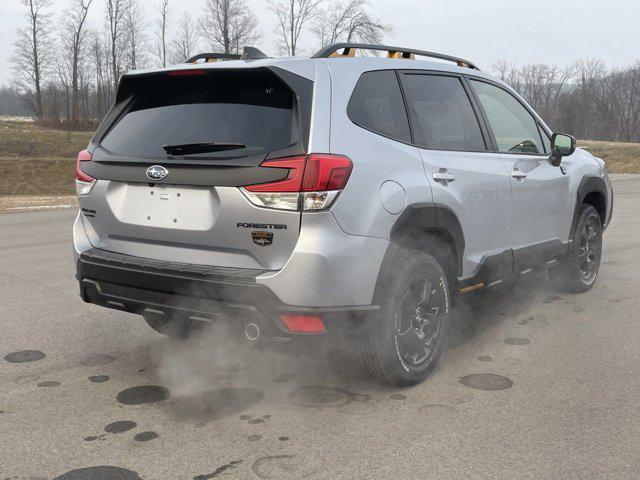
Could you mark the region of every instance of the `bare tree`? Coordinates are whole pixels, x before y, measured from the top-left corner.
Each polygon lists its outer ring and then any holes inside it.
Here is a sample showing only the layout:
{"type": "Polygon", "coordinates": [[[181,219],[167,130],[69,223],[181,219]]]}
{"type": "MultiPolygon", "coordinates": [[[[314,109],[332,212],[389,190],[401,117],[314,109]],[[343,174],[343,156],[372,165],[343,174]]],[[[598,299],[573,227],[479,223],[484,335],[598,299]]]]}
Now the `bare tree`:
{"type": "Polygon", "coordinates": [[[177,32],[171,43],[171,60],[173,64],[182,63],[193,55],[197,49],[198,37],[196,26],[189,13],[185,11],[180,20],[179,23],[177,32]]]}
{"type": "Polygon", "coordinates": [[[93,108],[93,112],[94,118],[101,118],[107,111],[109,107],[111,96],[111,87],[114,83],[110,77],[109,60],[110,55],[106,43],[98,32],[93,32],[90,50],[93,65],[95,69],[95,86],[93,108]]]}
{"type": "Polygon", "coordinates": [[[314,18],[320,13],[319,8],[322,0],[281,0],[276,3],[271,3],[270,8],[276,15],[278,22],[277,33],[281,36],[277,44],[279,51],[291,56],[295,56],[296,54],[299,39],[305,24],[314,18]]]}
{"type": "Polygon", "coordinates": [[[314,19],[312,30],[319,39],[322,47],[339,41],[370,43],[380,43],[384,35],[391,31],[391,27],[380,20],[371,17],[366,10],[369,0],[336,0],[325,10],[314,19]]]}
{"type": "Polygon", "coordinates": [[[204,13],[200,19],[200,23],[202,34],[206,41],[212,45],[213,49],[220,49],[225,53],[238,53],[243,46],[255,43],[260,37],[257,27],[257,20],[244,0],[207,0],[204,13]]]}
{"type": "Polygon", "coordinates": [[[12,59],[16,85],[24,94],[25,101],[41,120],[43,116],[43,81],[51,62],[52,54],[50,31],[51,26],[50,13],[45,10],[51,6],[51,0],[23,0],[23,4],[27,7],[26,17],[28,21],[28,25],[18,30],[16,39],[14,43],[14,52],[12,59]]]}
{"type": "Polygon", "coordinates": [[[144,67],[146,63],[146,48],[147,41],[145,33],[145,20],[144,13],[140,5],[139,0],[129,0],[125,16],[123,37],[125,46],[124,47],[126,58],[126,69],[133,70],[144,67]]]}
{"type": "Polygon", "coordinates": [[[86,45],[85,31],[87,15],[93,0],[73,0],[63,14],[62,27],[60,34],[61,51],[59,57],[57,70],[62,82],[70,91],[68,113],[69,119],[74,126],[78,124],[80,103],[80,70],[83,59],[86,53],[86,45]]]}
{"type": "Polygon", "coordinates": [[[168,17],[170,13],[169,0],[160,0],[160,2],[156,9],[160,16],[158,20],[158,29],[155,34],[157,39],[157,55],[163,68],[167,66],[168,43],[167,31],[168,23],[168,17]]]}
{"type": "Polygon", "coordinates": [[[123,55],[124,45],[124,39],[126,16],[129,4],[128,0],[105,0],[107,24],[109,37],[110,59],[113,87],[113,91],[116,91],[122,68],[121,64],[123,55]]]}

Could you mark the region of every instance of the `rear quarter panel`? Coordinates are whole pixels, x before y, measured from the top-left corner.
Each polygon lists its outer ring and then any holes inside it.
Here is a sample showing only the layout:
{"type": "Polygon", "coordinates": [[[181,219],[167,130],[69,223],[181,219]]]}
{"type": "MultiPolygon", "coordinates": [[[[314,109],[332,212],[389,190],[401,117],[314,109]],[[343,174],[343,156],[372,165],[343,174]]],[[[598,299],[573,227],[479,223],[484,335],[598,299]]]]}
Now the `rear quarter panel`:
{"type": "MultiPolygon", "coordinates": [[[[385,182],[392,181],[400,185],[405,196],[404,205],[431,201],[431,190],[423,170],[422,161],[417,148],[369,131],[353,123],[347,116],[347,107],[356,83],[363,71],[376,70],[381,68],[364,69],[357,68],[347,59],[330,59],[326,61],[331,74],[332,83],[331,134],[330,147],[331,153],[346,155],[353,161],[353,170],[348,183],[332,210],[341,228],[348,234],[377,237],[389,240],[391,228],[402,210],[389,213],[382,204],[380,189],[385,182]]],[[[388,69],[394,68],[395,62],[389,61],[388,69]]],[[[400,203],[397,198],[394,203],[400,203]]]]}

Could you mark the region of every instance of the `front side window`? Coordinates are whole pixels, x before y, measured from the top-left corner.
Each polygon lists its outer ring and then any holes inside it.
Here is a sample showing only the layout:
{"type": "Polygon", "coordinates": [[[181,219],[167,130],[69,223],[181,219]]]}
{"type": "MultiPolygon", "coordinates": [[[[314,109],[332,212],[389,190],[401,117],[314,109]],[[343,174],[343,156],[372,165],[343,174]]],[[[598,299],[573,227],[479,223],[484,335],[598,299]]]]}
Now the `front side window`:
{"type": "Polygon", "coordinates": [[[420,74],[405,74],[402,81],[406,96],[416,143],[420,146],[432,149],[464,151],[482,151],[486,148],[479,124],[469,99],[459,78],[448,76],[420,74]]]}
{"type": "Polygon", "coordinates": [[[405,108],[395,71],[382,71],[366,72],[359,79],[349,103],[347,110],[348,117],[356,124],[370,131],[404,142],[410,142],[410,132],[405,108]]]}
{"type": "Polygon", "coordinates": [[[470,80],[472,85],[485,112],[493,132],[500,152],[538,154],[544,153],[544,149],[536,121],[523,105],[513,96],[501,88],[482,81],[470,80]]]}

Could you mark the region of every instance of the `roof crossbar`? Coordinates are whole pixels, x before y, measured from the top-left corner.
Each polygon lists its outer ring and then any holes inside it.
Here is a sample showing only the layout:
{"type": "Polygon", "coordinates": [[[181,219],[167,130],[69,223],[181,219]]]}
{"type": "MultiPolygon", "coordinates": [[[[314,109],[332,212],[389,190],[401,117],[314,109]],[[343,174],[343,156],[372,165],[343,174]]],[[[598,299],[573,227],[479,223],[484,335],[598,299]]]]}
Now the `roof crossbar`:
{"type": "Polygon", "coordinates": [[[461,67],[469,68],[479,70],[478,66],[467,60],[457,57],[444,54],[407,48],[383,45],[354,43],[336,43],[324,47],[313,55],[312,58],[347,57],[354,56],[354,50],[361,49],[361,50],[386,51],[388,58],[394,58],[413,59],[417,56],[427,57],[452,62],[461,67]],[[339,54],[338,50],[344,50],[339,54]]]}

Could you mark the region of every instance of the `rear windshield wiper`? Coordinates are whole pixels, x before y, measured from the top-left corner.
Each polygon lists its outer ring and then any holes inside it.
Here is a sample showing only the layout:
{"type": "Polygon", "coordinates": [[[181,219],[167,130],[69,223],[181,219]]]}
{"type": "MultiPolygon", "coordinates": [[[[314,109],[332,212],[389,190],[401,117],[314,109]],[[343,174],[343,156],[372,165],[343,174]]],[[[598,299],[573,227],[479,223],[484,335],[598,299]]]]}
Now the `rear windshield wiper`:
{"type": "Polygon", "coordinates": [[[185,155],[203,153],[219,152],[240,149],[245,149],[246,145],[238,143],[190,143],[192,144],[169,145],[163,145],[163,148],[168,155],[185,155]]]}

